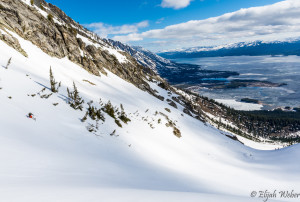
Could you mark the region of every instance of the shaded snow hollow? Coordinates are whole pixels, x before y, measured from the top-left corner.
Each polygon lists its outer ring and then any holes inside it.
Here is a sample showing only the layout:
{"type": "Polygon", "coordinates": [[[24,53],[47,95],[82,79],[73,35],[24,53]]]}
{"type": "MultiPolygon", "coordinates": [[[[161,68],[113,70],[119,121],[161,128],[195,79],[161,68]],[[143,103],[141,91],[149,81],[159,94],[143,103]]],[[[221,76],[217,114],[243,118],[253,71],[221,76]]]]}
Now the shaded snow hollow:
{"type": "MultiPolygon", "coordinates": [[[[182,116],[182,109],[177,110],[111,73],[106,76],[96,77],[65,58],[59,59],[48,56],[29,42],[19,38],[21,46],[29,54],[26,58],[0,40],[0,112],[0,186],[0,201],[23,202],[54,202],[58,201],[71,202],[98,202],[99,200],[108,202],[165,201],[179,202],[186,201],[262,201],[262,199],[249,197],[252,191],[269,190],[294,190],[299,192],[300,182],[300,146],[296,145],[281,150],[265,151],[254,150],[224,136],[216,129],[206,125],[186,115],[182,116]],[[113,119],[107,116],[105,123],[100,122],[99,130],[94,134],[87,131],[86,126],[94,121],[88,119],[84,124],[79,120],[84,116],[84,112],[74,110],[64,101],[67,95],[66,88],[71,88],[74,80],[81,95],[86,101],[93,100],[96,105],[101,97],[103,102],[110,100],[114,106],[123,105],[127,114],[132,121],[121,128],[116,125],[113,119]],[[60,91],[47,99],[43,99],[36,95],[44,86],[49,88],[49,69],[51,65],[56,80],[63,82],[60,91]],[[167,115],[181,131],[183,137],[177,138],[170,127],[166,127],[164,117],[156,114],[156,110],[167,115]],[[38,120],[34,121],[25,116],[31,111],[38,120]],[[3,68],[11,56],[11,64],[8,69],[3,68]],[[82,80],[87,80],[95,84],[94,86],[82,80]],[[172,109],[170,114],[165,108],[172,109]],[[157,123],[160,118],[162,123],[157,123]],[[111,135],[115,129],[115,135],[111,135]]],[[[153,84],[163,95],[167,96],[167,92],[153,84]]],[[[48,89],[44,93],[51,93],[48,89]]],[[[277,198],[283,201],[289,200],[277,198]]]]}

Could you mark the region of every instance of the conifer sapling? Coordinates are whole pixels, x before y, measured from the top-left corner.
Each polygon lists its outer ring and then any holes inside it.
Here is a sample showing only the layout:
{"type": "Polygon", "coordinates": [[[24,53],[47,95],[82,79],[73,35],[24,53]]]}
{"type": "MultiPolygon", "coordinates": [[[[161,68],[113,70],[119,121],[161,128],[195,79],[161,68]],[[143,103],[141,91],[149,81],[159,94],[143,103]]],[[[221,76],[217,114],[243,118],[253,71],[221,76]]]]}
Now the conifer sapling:
{"type": "Polygon", "coordinates": [[[83,107],[82,105],[84,102],[84,101],[79,95],[78,89],[77,88],[74,82],[73,83],[73,87],[74,89],[72,93],[67,87],[68,96],[69,98],[68,102],[72,108],[74,108],[76,110],[78,109],[82,111],[83,107]]]}
{"type": "Polygon", "coordinates": [[[57,86],[57,82],[55,80],[53,75],[51,65],[50,67],[50,82],[51,90],[53,93],[57,93],[59,88],[60,88],[61,84],[61,81],[57,86]]]}
{"type": "Polygon", "coordinates": [[[13,58],[10,58],[7,63],[6,68],[7,70],[8,68],[11,63],[11,59],[13,58]]]}

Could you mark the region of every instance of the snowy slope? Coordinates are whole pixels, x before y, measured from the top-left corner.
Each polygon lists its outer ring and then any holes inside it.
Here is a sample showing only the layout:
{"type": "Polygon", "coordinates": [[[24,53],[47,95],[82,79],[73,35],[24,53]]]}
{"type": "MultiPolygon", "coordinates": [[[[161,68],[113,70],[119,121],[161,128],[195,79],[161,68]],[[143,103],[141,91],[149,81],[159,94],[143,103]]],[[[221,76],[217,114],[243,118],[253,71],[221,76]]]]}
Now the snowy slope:
{"type": "MultiPolygon", "coordinates": [[[[98,77],[91,74],[67,59],[58,59],[49,56],[33,45],[14,34],[29,57],[27,58],[0,41],[0,110],[3,114],[0,118],[0,195],[0,201],[24,202],[57,201],[69,202],[98,201],[235,201],[262,201],[262,199],[249,197],[252,191],[267,190],[296,190],[300,187],[300,146],[296,145],[281,150],[265,151],[254,150],[224,136],[216,129],[186,115],[182,115],[182,109],[171,108],[167,103],[163,102],[111,73],[98,77]],[[127,114],[132,121],[120,128],[115,124],[113,119],[105,115],[106,121],[99,123],[99,130],[94,133],[88,132],[86,126],[97,123],[89,119],[83,123],[79,120],[84,116],[84,112],[74,110],[66,103],[67,87],[71,89],[73,80],[85,101],[93,100],[96,106],[100,98],[104,102],[110,101],[115,106],[123,105],[127,114]],[[43,100],[39,95],[32,96],[45,87],[49,88],[49,69],[51,65],[56,80],[63,82],[59,92],[43,100]],[[157,112],[161,112],[174,122],[181,133],[182,137],[178,138],[174,135],[171,127],[166,127],[167,119],[157,112]],[[30,112],[36,115],[36,121],[25,117],[30,112]],[[8,69],[4,68],[11,57],[11,63],[8,69]],[[167,112],[164,108],[169,108],[171,112],[167,112]],[[82,80],[89,80],[93,85],[82,80]]],[[[165,98],[169,94],[152,82],[151,86],[156,88],[165,98]]],[[[50,93],[48,89],[44,93],[50,93]]],[[[277,198],[283,201],[289,200],[277,198]]]]}

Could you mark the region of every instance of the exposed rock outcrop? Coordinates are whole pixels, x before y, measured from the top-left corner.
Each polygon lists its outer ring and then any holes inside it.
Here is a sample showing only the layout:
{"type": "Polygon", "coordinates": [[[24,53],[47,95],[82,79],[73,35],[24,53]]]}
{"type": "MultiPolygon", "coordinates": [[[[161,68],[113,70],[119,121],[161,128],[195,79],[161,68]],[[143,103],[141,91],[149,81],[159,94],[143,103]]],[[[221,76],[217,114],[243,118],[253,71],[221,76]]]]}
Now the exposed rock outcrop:
{"type": "Polygon", "coordinates": [[[26,57],[28,57],[27,53],[22,48],[17,39],[7,32],[5,31],[2,32],[4,33],[0,32],[0,40],[4,41],[7,44],[18,51],[23,55],[26,57]]]}
{"type": "MultiPolygon", "coordinates": [[[[121,62],[112,54],[102,47],[113,48],[110,44],[102,40],[94,34],[85,29],[69,17],[62,11],[54,5],[46,3],[44,0],[34,1],[35,6],[28,5],[21,0],[2,0],[0,4],[0,30],[1,27],[16,33],[21,37],[30,41],[46,53],[54,57],[61,58],[67,57],[73,62],[80,65],[91,73],[99,76],[100,72],[106,75],[106,69],[144,90],[150,89],[146,81],[145,69],[133,58],[127,53],[118,51],[127,58],[126,62],[121,62]],[[86,44],[77,34],[91,41],[91,44],[86,44]],[[53,16],[53,20],[49,20],[48,15],[53,16]]],[[[21,48],[17,39],[7,35],[1,34],[0,39],[4,41],[24,55],[26,55],[25,51],[21,48]]]]}

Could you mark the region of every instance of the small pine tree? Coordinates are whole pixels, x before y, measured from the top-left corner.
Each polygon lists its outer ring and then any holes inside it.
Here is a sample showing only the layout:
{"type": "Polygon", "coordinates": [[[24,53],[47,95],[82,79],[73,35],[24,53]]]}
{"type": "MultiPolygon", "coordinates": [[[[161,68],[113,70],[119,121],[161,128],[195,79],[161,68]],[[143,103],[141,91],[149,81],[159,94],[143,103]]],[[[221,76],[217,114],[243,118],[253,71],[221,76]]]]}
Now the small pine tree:
{"type": "Polygon", "coordinates": [[[101,109],[97,109],[99,110],[96,110],[96,115],[98,122],[100,120],[105,121],[105,117],[104,116],[101,112],[101,109]]]}
{"type": "Polygon", "coordinates": [[[11,59],[13,58],[10,58],[7,63],[6,68],[7,70],[8,68],[11,63],[11,59]]]}
{"type": "Polygon", "coordinates": [[[131,121],[127,116],[124,110],[124,108],[122,104],[120,105],[121,111],[121,115],[120,113],[119,119],[123,121],[123,122],[127,124],[127,123],[131,121]]]}
{"type": "Polygon", "coordinates": [[[88,113],[89,115],[88,111],[87,111],[84,116],[81,120],[81,122],[85,122],[87,119],[88,113]]]}
{"type": "Polygon", "coordinates": [[[34,0],[30,0],[31,5],[33,6],[34,4],[34,0]]]}
{"type": "Polygon", "coordinates": [[[110,116],[115,119],[116,119],[115,115],[115,111],[110,101],[107,102],[109,103],[105,104],[103,111],[105,112],[110,116]]]}
{"type": "Polygon", "coordinates": [[[92,102],[94,101],[90,101],[88,104],[89,107],[88,108],[87,113],[92,120],[96,120],[98,121],[100,120],[105,121],[105,119],[102,113],[101,114],[101,109],[98,109],[90,104],[94,103],[92,102]]]}
{"type": "Polygon", "coordinates": [[[52,14],[48,14],[47,18],[50,22],[54,22],[53,17],[53,15],[52,14]]]}
{"type": "Polygon", "coordinates": [[[122,127],[122,125],[119,120],[116,119],[115,122],[121,129],[122,127]]]}
{"type": "Polygon", "coordinates": [[[116,130],[114,130],[110,135],[110,136],[114,136],[116,132],[116,130]]]}
{"type": "Polygon", "coordinates": [[[57,87],[56,88],[57,82],[55,80],[53,75],[51,65],[50,67],[50,82],[51,90],[53,93],[57,93],[59,88],[60,88],[61,84],[61,82],[59,83],[57,87]]]}
{"type": "Polygon", "coordinates": [[[76,110],[78,109],[82,111],[83,107],[82,105],[84,102],[84,101],[79,95],[79,93],[75,84],[75,82],[73,82],[73,87],[74,89],[72,93],[67,87],[67,90],[69,99],[68,104],[69,102],[70,106],[76,110]]]}

